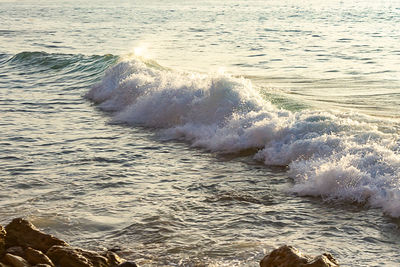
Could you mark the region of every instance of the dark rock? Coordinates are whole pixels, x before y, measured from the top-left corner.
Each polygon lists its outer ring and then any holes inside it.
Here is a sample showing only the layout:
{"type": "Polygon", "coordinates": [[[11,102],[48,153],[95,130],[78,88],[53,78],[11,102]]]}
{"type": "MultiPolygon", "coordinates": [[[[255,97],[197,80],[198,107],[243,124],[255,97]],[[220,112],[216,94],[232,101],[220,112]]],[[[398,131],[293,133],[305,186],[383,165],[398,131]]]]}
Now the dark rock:
{"type": "Polygon", "coordinates": [[[6,231],[3,226],[0,225],[0,257],[5,253],[5,249],[6,239],[5,241],[6,235],[6,231]]]}
{"type": "Polygon", "coordinates": [[[25,249],[21,247],[13,246],[15,247],[11,247],[6,250],[6,253],[24,258],[29,264],[34,265],[41,264],[45,264],[48,266],[54,267],[54,265],[48,257],[40,251],[38,250],[33,249],[29,247],[25,249]]]}
{"type": "Polygon", "coordinates": [[[109,267],[108,259],[95,252],[87,251],[81,249],[63,246],[53,246],[48,250],[47,255],[52,261],[56,266],[65,267],[109,267]]]}
{"type": "Polygon", "coordinates": [[[20,218],[15,219],[4,228],[0,225],[0,267],[28,267],[32,266],[39,267],[130,267],[138,267],[134,262],[124,262],[117,254],[112,251],[107,251],[99,253],[71,247],[65,242],[51,235],[43,233],[39,230],[30,222],[20,218]]]}
{"type": "Polygon", "coordinates": [[[339,264],[338,262],[331,254],[327,253],[323,253],[323,254],[316,257],[306,266],[310,267],[329,266],[336,267],[334,266],[339,266],[339,264]]]}
{"type": "Polygon", "coordinates": [[[108,259],[108,265],[111,267],[115,267],[122,263],[123,261],[117,254],[112,251],[106,251],[101,253],[100,254],[100,255],[108,259]]]}
{"type": "Polygon", "coordinates": [[[54,266],[53,262],[44,254],[41,251],[33,249],[29,247],[25,250],[25,256],[24,258],[32,265],[45,264],[49,266],[54,266]]]}
{"type": "Polygon", "coordinates": [[[26,247],[30,247],[43,252],[46,253],[49,248],[55,245],[65,246],[69,245],[67,243],[51,235],[42,232],[36,228],[33,224],[26,220],[19,218],[15,219],[9,224],[5,228],[7,233],[6,238],[6,247],[19,246],[26,247]]]}
{"type": "Polygon", "coordinates": [[[23,248],[18,246],[13,246],[15,247],[11,247],[6,250],[6,253],[12,254],[18,256],[23,257],[25,256],[25,252],[23,248]]]}
{"type": "Polygon", "coordinates": [[[123,263],[119,265],[117,266],[119,267],[139,267],[133,262],[127,261],[123,263]]]}
{"type": "Polygon", "coordinates": [[[121,250],[121,248],[117,247],[112,248],[108,249],[108,251],[116,252],[120,252],[121,250]]]}
{"type": "Polygon", "coordinates": [[[260,267],[335,267],[339,266],[338,262],[329,254],[323,254],[314,258],[306,255],[302,255],[300,251],[295,248],[291,246],[284,245],[279,248],[274,250],[268,255],[263,258],[260,263],[260,267]]]}
{"type": "Polygon", "coordinates": [[[4,257],[4,261],[14,267],[30,267],[30,264],[23,258],[19,256],[14,255],[7,253],[6,253],[4,257]]]}

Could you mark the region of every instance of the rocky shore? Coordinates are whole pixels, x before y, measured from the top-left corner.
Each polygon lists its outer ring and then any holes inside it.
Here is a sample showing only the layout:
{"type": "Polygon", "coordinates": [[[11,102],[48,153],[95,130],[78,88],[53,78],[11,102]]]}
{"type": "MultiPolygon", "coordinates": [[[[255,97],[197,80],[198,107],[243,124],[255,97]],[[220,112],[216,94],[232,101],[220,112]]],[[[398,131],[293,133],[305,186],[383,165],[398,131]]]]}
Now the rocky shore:
{"type": "MultiPolygon", "coordinates": [[[[9,223],[5,228],[0,225],[0,267],[28,267],[32,266],[37,267],[136,267],[137,265],[133,262],[122,259],[115,253],[111,251],[95,252],[73,247],[68,244],[64,241],[53,236],[42,232],[36,228],[33,224],[26,220],[20,218],[16,218],[9,223]]],[[[263,267],[334,267],[339,266],[338,262],[329,254],[325,253],[316,257],[311,257],[303,254],[298,250],[290,246],[286,245],[274,250],[263,258],[259,264],[263,267]]]]}

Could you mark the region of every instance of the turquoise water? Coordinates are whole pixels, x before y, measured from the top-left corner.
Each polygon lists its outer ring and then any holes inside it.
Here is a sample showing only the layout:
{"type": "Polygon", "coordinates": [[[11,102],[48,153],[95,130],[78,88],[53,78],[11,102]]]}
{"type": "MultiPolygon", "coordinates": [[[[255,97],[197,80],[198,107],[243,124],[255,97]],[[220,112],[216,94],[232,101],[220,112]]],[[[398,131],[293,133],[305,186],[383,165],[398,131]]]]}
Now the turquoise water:
{"type": "Polygon", "coordinates": [[[400,203],[399,109],[400,61],[399,39],[400,3],[396,1],[328,1],[322,4],[318,1],[229,1],[181,2],[180,1],[40,1],[0,1],[0,112],[1,119],[0,166],[0,223],[5,224],[15,217],[25,216],[43,229],[57,235],[75,245],[94,249],[119,248],[122,254],[144,266],[192,266],[199,264],[210,266],[256,266],[266,252],[282,244],[292,244],[311,254],[329,251],[345,266],[397,266],[400,262],[398,254],[400,203]]]}

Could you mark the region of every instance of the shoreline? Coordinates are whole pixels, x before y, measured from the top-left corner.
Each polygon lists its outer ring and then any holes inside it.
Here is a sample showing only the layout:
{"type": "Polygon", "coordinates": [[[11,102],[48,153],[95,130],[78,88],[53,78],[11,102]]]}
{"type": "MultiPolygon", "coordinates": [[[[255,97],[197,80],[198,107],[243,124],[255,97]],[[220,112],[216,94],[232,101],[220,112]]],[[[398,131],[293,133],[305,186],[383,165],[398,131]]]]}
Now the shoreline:
{"type": "MultiPolygon", "coordinates": [[[[123,259],[111,250],[96,252],[70,246],[68,243],[49,234],[44,233],[38,229],[30,222],[22,218],[15,218],[9,224],[4,227],[0,225],[0,267],[28,267],[32,266],[37,267],[139,267],[134,261],[130,261],[123,259]]],[[[330,253],[324,253],[318,256],[314,257],[302,254],[299,250],[291,246],[285,245],[274,250],[261,259],[259,263],[259,267],[294,267],[298,266],[319,267],[333,267],[340,266],[338,262],[330,253]]]]}

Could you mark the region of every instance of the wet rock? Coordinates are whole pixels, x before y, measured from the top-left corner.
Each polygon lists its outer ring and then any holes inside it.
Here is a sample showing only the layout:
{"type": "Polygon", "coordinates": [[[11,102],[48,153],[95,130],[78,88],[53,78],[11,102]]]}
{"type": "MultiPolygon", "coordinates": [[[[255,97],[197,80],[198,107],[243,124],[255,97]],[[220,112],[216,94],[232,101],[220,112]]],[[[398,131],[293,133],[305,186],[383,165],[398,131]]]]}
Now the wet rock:
{"type": "Polygon", "coordinates": [[[117,254],[112,251],[106,251],[99,254],[107,259],[108,261],[108,265],[111,267],[115,267],[120,265],[123,261],[117,254]]]}
{"type": "Polygon", "coordinates": [[[25,257],[24,257],[31,265],[46,264],[46,265],[54,267],[54,265],[52,261],[44,254],[41,251],[33,249],[29,247],[25,250],[25,257]]]}
{"type": "Polygon", "coordinates": [[[17,256],[24,257],[25,255],[24,249],[22,247],[16,246],[15,247],[11,247],[6,250],[6,253],[12,254],[17,256]]]}
{"type": "Polygon", "coordinates": [[[15,219],[9,224],[5,227],[7,233],[6,238],[6,247],[19,246],[26,247],[30,247],[41,251],[45,253],[51,247],[55,245],[65,246],[69,245],[61,240],[51,235],[42,232],[36,228],[33,224],[28,221],[21,218],[15,219]]]}
{"type": "Polygon", "coordinates": [[[0,258],[5,252],[5,247],[6,239],[5,241],[6,235],[6,231],[3,226],[0,225],[0,258]]]}
{"type": "Polygon", "coordinates": [[[291,246],[284,245],[279,248],[274,250],[268,255],[263,258],[260,263],[260,267],[335,267],[339,266],[338,262],[329,254],[325,253],[321,255],[314,258],[307,255],[303,255],[300,251],[295,248],[291,246]]]}
{"type": "Polygon", "coordinates": [[[87,251],[81,249],[63,246],[56,246],[58,245],[52,247],[48,250],[47,255],[52,261],[56,266],[65,267],[109,267],[108,259],[95,252],[87,251]]]}
{"type": "Polygon", "coordinates": [[[123,263],[122,262],[119,266],[118,264],[118,267],[139,267],[133,262],[127,261],[123,263]]]}
{"type": "Polygon", "coordinates": [[[6,253],[4,257],[4,261],[13,267],[30,267],[31,265],[23,258],[19,256],[14,255],[7,253],[6,253]]]}
{"type": "Polygon", "coordinates": [[[48,257],[40,251],[38,250],[33,249],[29,247],[25,249],[24,248],[15,246],[16,247],[11,247],[6,250],[6,253],[24,258],[29,264],[34,265],[41,264],[45,264],[49,266],[54,267],[54,265],[48,257]]]}
{"type": "Polygon", "coordinates": [[[43,233],[39,230],[30,222],[20,218],[15,219],[4,228],[0,225],[0,267],[28,267],[32,266],[37,267],[116,267],[138,267],[134,262],[125,262],[117,254],[112,251],[107,251],[99,253],[71,247],[65,242],[51,235],[43,233]]]}
{"type": "Polygon", "coordinates": [[[306,266],[311,267],[315,267],[324,266],[322,267],[329,266],[334,267],[339,266],[339,264],[338,262],[331,254],[327,253],[323,253],[323,254],[316,257],[306,266]]]}

